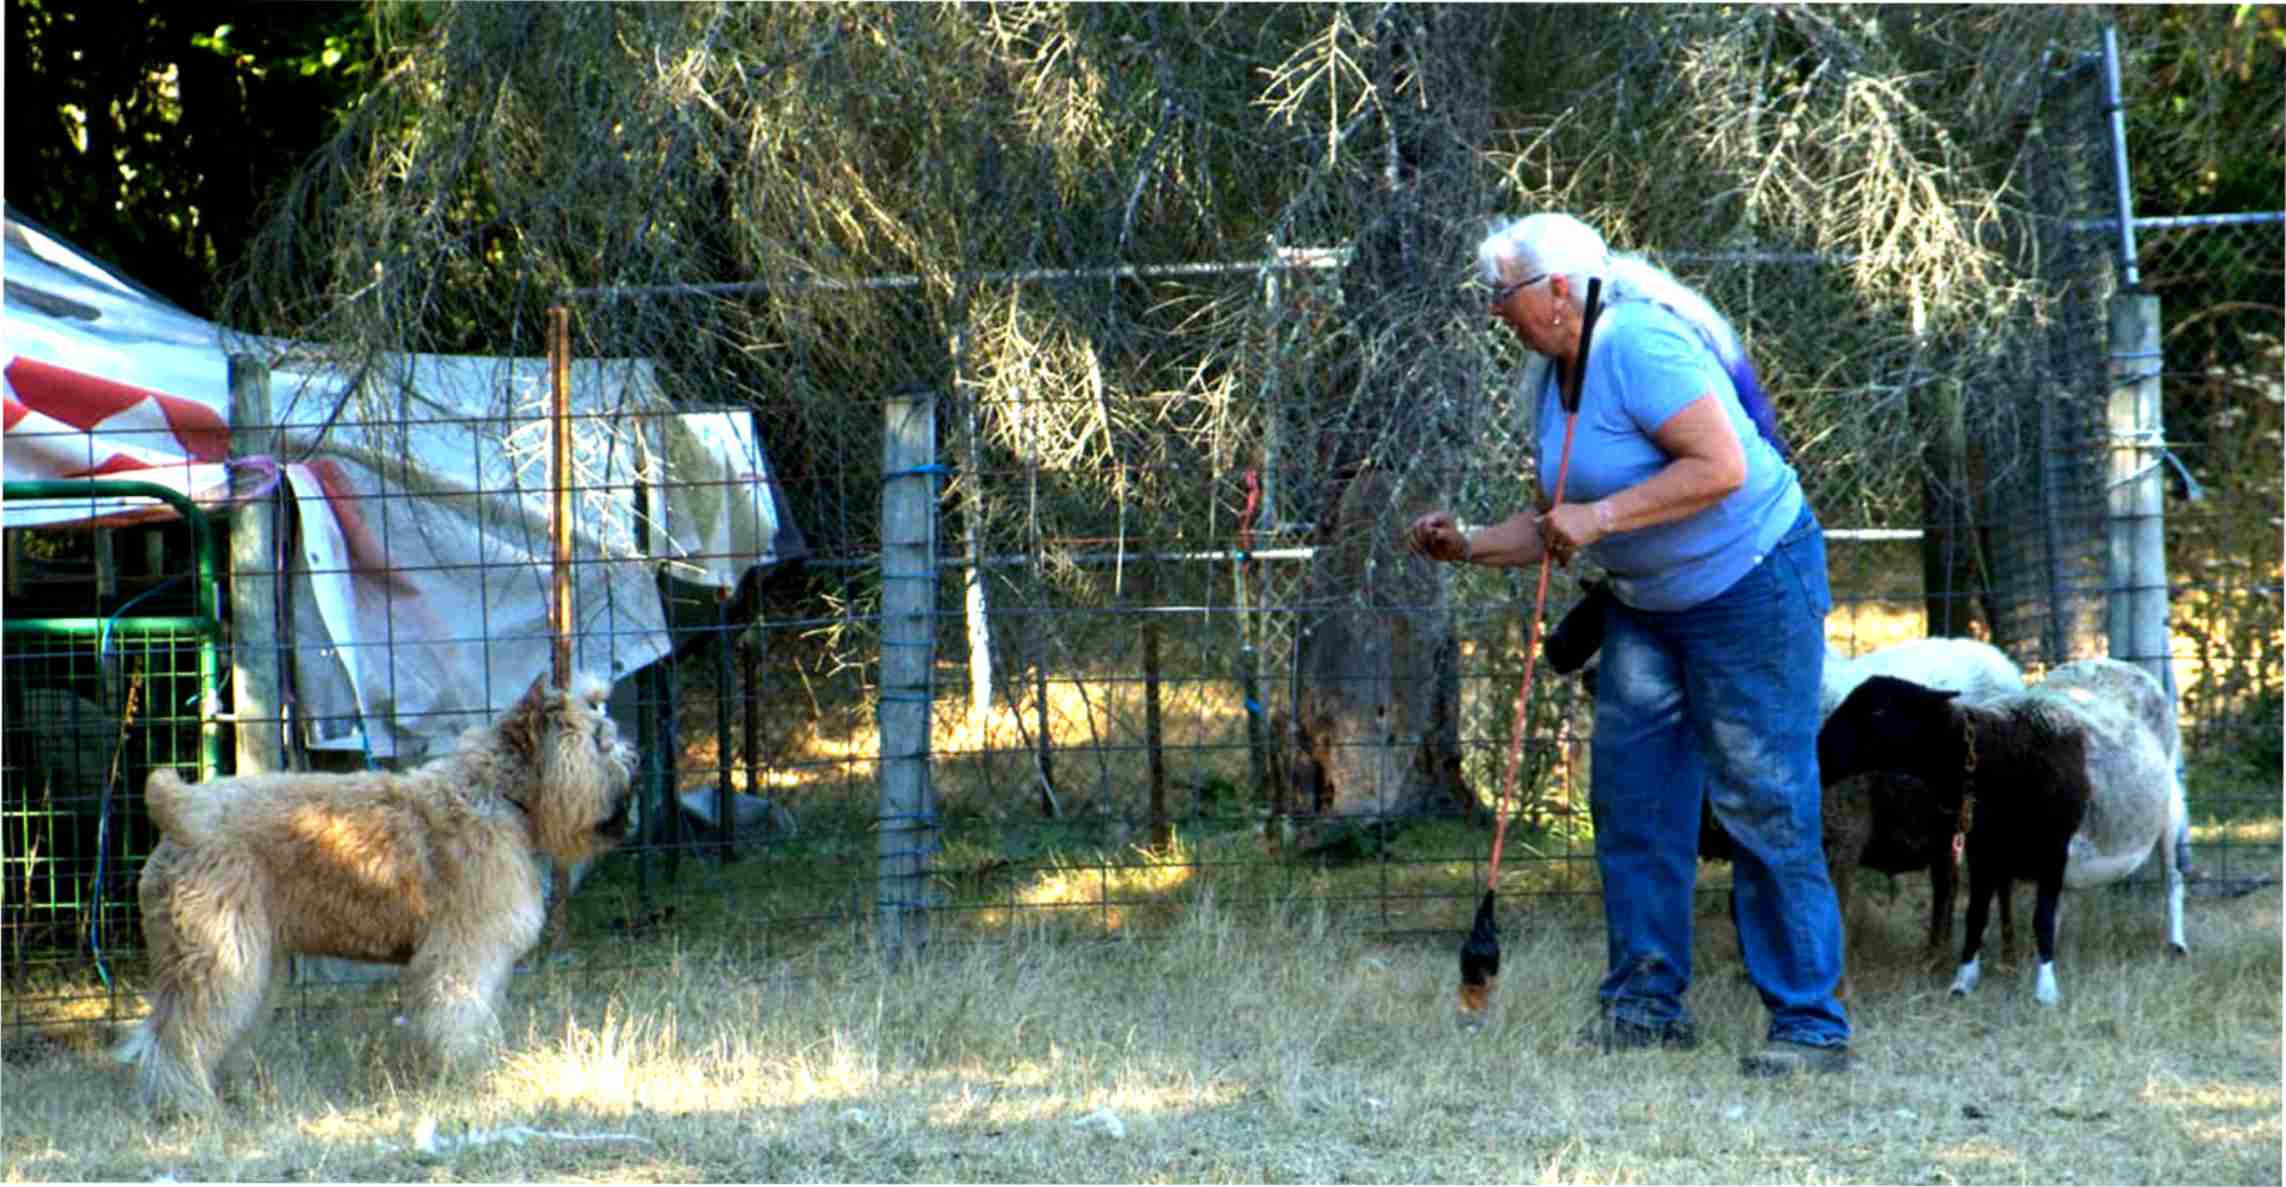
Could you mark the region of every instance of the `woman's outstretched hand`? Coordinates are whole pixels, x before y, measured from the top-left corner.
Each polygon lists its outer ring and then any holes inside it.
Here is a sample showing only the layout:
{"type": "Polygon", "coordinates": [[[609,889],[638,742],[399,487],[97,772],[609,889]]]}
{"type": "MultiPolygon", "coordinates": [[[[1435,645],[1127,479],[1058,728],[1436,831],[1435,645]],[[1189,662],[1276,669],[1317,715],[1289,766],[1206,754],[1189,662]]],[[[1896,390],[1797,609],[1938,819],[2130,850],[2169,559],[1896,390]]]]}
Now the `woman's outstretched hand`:
{"type": "Polygon", "coordinates": [[[1468,538],[1451,515],[1441,510],[1424,514],[1414,520],[1407,533],[1408,547],[1416,554],[1434,560],[1448,562],[1466,562],[1471,559],[1468,538]]]}

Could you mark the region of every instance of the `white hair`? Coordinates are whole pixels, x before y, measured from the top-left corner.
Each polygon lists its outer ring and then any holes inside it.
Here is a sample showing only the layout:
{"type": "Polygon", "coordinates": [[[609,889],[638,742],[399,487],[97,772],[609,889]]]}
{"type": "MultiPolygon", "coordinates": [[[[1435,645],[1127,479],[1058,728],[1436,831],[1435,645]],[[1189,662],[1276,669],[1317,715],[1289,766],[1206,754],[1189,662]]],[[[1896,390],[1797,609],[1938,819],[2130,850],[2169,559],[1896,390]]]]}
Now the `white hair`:
{"type": "Polygon", "coordinates": [[[1605,306],[1628,300],[1646,300],[1664,307],[1691,327],[1731,379],[1739,402],[1759,433],[1785,460],[1791,458],[1769,399],[1733,325],[1698,292],[1638,253],[1611,253],[1602,235],[1580,219],[1565,213],[1543,212],[1496,224],[1478,246],[1478,260],[1485,284],[1494,288],[1546,275],[1564,275],[1573,291],[1585,295],[1591,278],[1603,280],[1601,299],[1605,306]]]}
{"type": "Polygon", "coordinates": [[[1574,215],[1547,211],[1497,223],[1479,245],[1477,255],[1484,282],[1493,287],[1545,273],[1564,276],[1574,291],[1584,295],[1591,277],[1604,282],[1603,301],[1607,304],[1630,299],[1648,300],[1666,307],[1693,327],[1728,369],[1744,356],[1741,341],[1729,321],[1695,290],[1638,253],[1612,253],[1601,234],[1574,215]]]}

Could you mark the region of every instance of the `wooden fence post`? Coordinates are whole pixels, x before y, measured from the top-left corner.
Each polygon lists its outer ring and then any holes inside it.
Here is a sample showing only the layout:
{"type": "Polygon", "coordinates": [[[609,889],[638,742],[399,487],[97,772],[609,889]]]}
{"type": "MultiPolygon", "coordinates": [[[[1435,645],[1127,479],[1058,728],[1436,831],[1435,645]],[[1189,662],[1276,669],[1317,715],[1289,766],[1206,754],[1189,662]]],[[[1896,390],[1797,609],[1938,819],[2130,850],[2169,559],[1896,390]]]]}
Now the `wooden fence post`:
{"type": "MultiPolygon", "coordinates": [[[[286,757],[281,721],[280,625],[277,621],[279,571],[275,498],[266,497],[235,504],[229,513],[231,582],[230,619],[235,766],[238,775],[284,770],[286,757]]],[[[268,367],[253,355],[233,353],[228,358],[228,380],[231,396],[231,457],[264,454],[277,456],[268,367]]]]}
{"type": "Polygon", "coordinates": [[[878,918],[882,954],[892,962],[925,946],[928,933],[928,865],[936,846],[937,830],[930,765],[933,676],[936,656],[937,530],[938,483],[936,401],[933,392],[908,389],[891,395],[885,404],[880,570],[881,585],[879,723],[878,918]]]}

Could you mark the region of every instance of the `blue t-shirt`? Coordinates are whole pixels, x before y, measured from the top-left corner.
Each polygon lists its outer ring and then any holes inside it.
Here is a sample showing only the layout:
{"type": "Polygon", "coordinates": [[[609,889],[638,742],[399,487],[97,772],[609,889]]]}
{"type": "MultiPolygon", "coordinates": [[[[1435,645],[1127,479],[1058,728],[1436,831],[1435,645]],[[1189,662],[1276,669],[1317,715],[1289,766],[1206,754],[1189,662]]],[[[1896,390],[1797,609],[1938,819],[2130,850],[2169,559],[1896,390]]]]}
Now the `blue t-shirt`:
{"type": "MultiPolygon", "coordinates": [[[[1603,308],[1595,328],[1564,494],[1566,502],[1589,502],[1642,482],[1672,461],[1650,435],[1685,407],[1711,392],[1718,396],[1745,451],[1745,483],[1720,502],[1679,521],[1608,536],[1589,547],[1588,555],[1611,574],[1615,593],[1625,605],[1654,612],[1687,609],[1721,593],[1757,565],[1800,515],[1805,501],[1795,471],[1754,428],[1720,362],[1685,321],[1656,302],[1629,299],[1603,308]]],[[[1549,366],[1538,397],[1539,482],[1543,499],[1551,498],[1566,430],[1555,366],[1549,366]]]]}

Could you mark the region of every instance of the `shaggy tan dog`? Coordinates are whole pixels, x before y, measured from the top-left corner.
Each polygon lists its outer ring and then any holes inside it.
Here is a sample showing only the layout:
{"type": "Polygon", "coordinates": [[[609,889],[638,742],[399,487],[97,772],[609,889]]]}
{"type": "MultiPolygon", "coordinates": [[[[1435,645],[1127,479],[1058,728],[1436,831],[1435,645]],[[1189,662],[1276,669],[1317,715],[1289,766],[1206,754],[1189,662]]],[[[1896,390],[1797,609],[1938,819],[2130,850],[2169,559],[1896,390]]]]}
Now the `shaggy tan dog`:
{"type": "Polygon", "coordinates": [[[545,918],[535,851],[565,868],[615,847],[628,833],[634,756],[603,709],[608,686],[582,677],[566,692],[536,682],[496,724],[468,729],[453,752],[407,773],[262,774],[187,785],[167,769],[152,773],[145,788],[149,813],[164,835],[141,874],[140,901],[152,966],[151,1014],[116,1053],[134,1066],[144,1101],[162,1111],[204,1111],[213,1105],[216,1070],[255,1032],[292,954],[317,955],[405,965],[404,1001],[419,1042],[443,1066],[461,1065],[486,1052],[499,1036],[496,1003],[514,962],[539,939],[545,918]]]}

